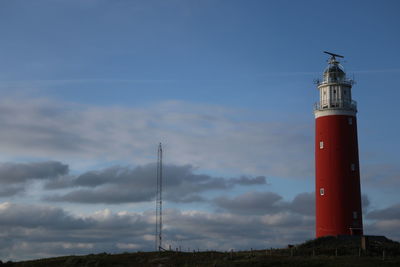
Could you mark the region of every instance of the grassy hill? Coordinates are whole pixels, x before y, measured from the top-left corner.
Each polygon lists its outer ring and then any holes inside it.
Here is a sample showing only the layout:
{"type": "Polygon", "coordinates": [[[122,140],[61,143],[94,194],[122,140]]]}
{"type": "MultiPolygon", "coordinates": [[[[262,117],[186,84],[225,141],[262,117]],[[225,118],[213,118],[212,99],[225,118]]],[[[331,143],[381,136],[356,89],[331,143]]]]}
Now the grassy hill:
{"type": "Polygon", "coordinates": [[[115,267],[130,266],[245,266],[283,266],[298,267],[331,266],[361,266],[366,267],[371,266],[400,266],[400,244],[387,239],[386,241],[380,241],[376,244],[372,244],[368,250],[361,250],[357,239],[343,239],[332,237],[327,237],[309,241],[303,244],[284,249],[230,252],[196,252],[192,253],[186,252],[141,252],[117,254],[108,254],[104,253],[100,254],[83,256],[69,256],[28,261],[11,263],[6,263],[0,266],[33,266],[60,267],[69,266],[106,267],[111,266],[115,267]]]}

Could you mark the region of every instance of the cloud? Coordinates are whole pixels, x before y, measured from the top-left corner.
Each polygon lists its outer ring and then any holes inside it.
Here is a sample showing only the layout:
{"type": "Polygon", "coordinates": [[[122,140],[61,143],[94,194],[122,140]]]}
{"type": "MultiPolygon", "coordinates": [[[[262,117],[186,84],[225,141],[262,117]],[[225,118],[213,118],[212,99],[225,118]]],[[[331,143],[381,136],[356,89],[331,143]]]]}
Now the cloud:
{"type": "Polygon", "coordinates": [[[224,250],[235,249],[264,248],[272,246],[284,246],[292,242],[298,242],[311,237],[313,231],[312,218],[304,216],[282,212],[260,216],[251,216],[247,214],[242,215],[223,212],[214,213],[195,211],[185,211],[169,210],[165,220],[168,225],[167,234],[170,240],[176,243],[182,243],[193,248],[197,247],[202,248],[206,244],[210,244],[210,249],[224,250]]]}
{"type": "Polygon", "coordinates": [[[365,226],[365,232],[372,235],[383,235],[391,239],[400,240],[400,234],[398,230],[400,223],[400,204],[396,204],[386,208],[373,210],[366,214],[366,218],[370,223],[365,226]]]}
{"type": "Polygon", "coordinates": [[[283,200],[283,197],[273,192],[248,192],[233,198],[219,197],[214,199],[215,206],[236,214],[257,214],[261,215],[268,214],[273,214],[279,212],[297,213],[298,214],[313,216],[315,212],[315,198],[314,193],[302,193],[298,195],[290,202],[283,200]]]}
{"type": "Polygon", "coordinates": [[[393,205],[387,208],[374,210],[368,213],[367,216],[368,219],[375,219],[394,220],[400,220],[400,204],[395,204],[397,205],[393,205]]]}
{"type": "Polygon", "coordinates": [[[25,190],[27,182],[37,180],[44,180],[55,179],[60,176],[67,174],[69,170],[68,165],[66,165],[56,161],[49,161],[45,162],[17,163],[6,162],[8,163],[0,163],[0,183],[1,187],[0,192],[0,197],[12,196],[22,192],[25,190]]]}
{"type": "Polygon", "coordinates": [[[231,182],[239,185],[250,185],[265,184],[266,182],[266,177],[264,176],[258,176],[254,178],[246,177],[247,176],[243,176],[239,178],[233,178],[232,177],[231,182]]]}
{"type": "MultiPolygon", "coordinates": [[[[0,258],[9,260],[56,256],[63,255],[99,253],[105,251],[109,253],[137,250],[148,251],[154,249],[154,213],[149,211],[140,213],[124,211],[112,212],[107,209],[84,215],[77,216],[55,207],[6,203],[0,203],[0,233],[2,237],[0,241],[0,258]]],[[[173,209],[166,209],[164,215],[164,243],[167,248],[170,243],[173,247],[181,246],[185,250],[189,248],[203,250],[207,249],[226,250],[231,248],[238,249],[260,248],[284,246],[288,243],[300,242],[311,237],[313,229],[310,217],[282,212],[260,216],[243,215],[220,212],[215,213],[190,210],[186,211],[180,211],[173,209]]]]}
{"type": "Polygon", "coordinates": [[[28,205],[17,204],[5,202],[0,204],[0,212],[1,216],[0,223],[2,226],[9,227],[42,227],[48,229],[74,229],[78,224],[80,228],[85,222],[78,219],[74,219],[60,208],[40,206],[28,205]]]}
{"type": "Polygon", "coordinates": [[[266,173],[276,176],[295,177],[309,177],[313,174],[312,153],[303,153],[312,150],[313,144],[311,125],[294,121],[281,121],[267,114],[261,118],[259,114],[252,114],[247,111],[230,109],[223,107],[172,101],[160,103],[145,107],[105,107],[89,105],[79,105],[46,99],[14,97],[0,99],[0,122],[3,127],[0,133],[0,145],[4,153],[11,157],[56,158],[85,167],[96,161],[132,161],[138,164],[146,164],[155,161],[156,146],[159,141],[165,143],[166,161],[171,164],[200,166],[205,169],[258,175],[266,173]]]}
{"type": "Polygon", "coordinates": [[[315,212],[315,194],[314,192],[312,193],[301,193],[296,196],[295,197],[289,205],[289,209],[294,212],[301,214],[307,215],[314,216],[315,212]]]}
{"type": "Polygon", "coordinates": [[[378,184],[380,188],[381,186],[393,188],[394,187],[400,186],[400,168],[397,164],[393,164],[387,163],[385,164],[367,164],[363,166],[362,171],[362,182],[366,184],[364,185],[376,187],[378,184]]]}
{"type": "Polygon", "coordinates": [[[225,197],[219,197],[214,200],[215,204],[219,207],[231,212],[243,214],[246,213],[255,214],[259,214],[274,213],[282,209],[282,197],[276,193],[270,192],[248,192],[232,199],[225,197]]]}
{"type": "MultiPolygon", "coordinates": [[[[114,253],[139,250],[144,251],[154,250],[154,229],[155,217],[154,211],[135,212],[125,211],[113,211],[105,209],[85,214],[75,215],[57,207],[8,203],[0,203],[0,257],[6,260],[10,259],[15,260],[75,254],[86,254],[103,252],[114,253]]],[[[249,192],[230,199],[232,203],[214,211],[165,209],[163,220],[164,224],[163,237],[165,248],[170,245],[174,248],[181,246],[183,250],[198,248],[202,250],[210,249],[222,251],[231,249],[242,250],[251,248],[258,249],[273,247],[283,247],[288,244],[301,243],[314,237],[314,215],[306,210],[313,201],[313,193],[303,193],[298,195],[291,201],[284,200],[280,195],[270,192],[249,192]],[[261,201],[269,200],[270,203],[258,203],[261,201]],[[261,206],[260,210],[256,208],[252,204],[261,206]],[[239,208],[233,208],[233,204],[239,205],[239,208]],[[250,212],[244,210],[251,208],[250,212]]],[[[399,205],[395,205],[386,209],[371,212],[365,224],[365,233],[370,234],[386,235],[390,238],[399,239],[397,230],[400,220],[398,215],[399,205]]]]}
{"type": "Polygon", "coordinates": [[[7,184],[14,184],[23,183],[31,179],[41,179],[43,180],[57,177],[58,176],[67,174],[69,170],[68,165],[62,164],[61,162],[53,161],[46,162],[20,163],[0,163],[0,183],[7,184]]]}
{"type": "Polygon", "coordinates": [[[103,210],[83,216],[77,216],[69,213],[62,209],[48,206],[28,205],[8,203],[0,203],[0,233],[2,237],[0,241],[0,256],[2,259],[22,259],[75,254],[87,254],[95,252],[122,252],[127,249],[117,247],[117,243],[138,244],[138,248],[145,249],[150,249],[154,243],[145,239],[143,235],[151,235],[154,229],[151,215],[145,215],[138,213],[131,213],[127,212],[113,213],[108,210],[103,210]]]}
{"type": "MultiPolygon", "coordinates": [[[[134,168],[116,166],[97,171],[89,171],[75,177],[71,176],[62,176],[55,180],[48,181],[44,187],[49,190],[62,189],[69,189],[70,191],[62,195],[57,195],[48,196],[46,199],[50,201],[58,201],[95,204],[96,203],[106,203],[111,204],[150,201],[155,197],[156,164],[147,164],[142,166],[138,166],[134,168]]],[[[231,189],[236,186],[262,185],[266,183],[266,178],[262,176],[255,177],[255,178],[244,176],[237,178],[230,178],[214,177],[209,175],[193,173],[197,170],[193,166],[187,165],[183,166],[165,165],[163,169],[164,179],[165,199],[176,202],[190,202],[205,201],[201,194],[208,191],[231,189]]]]}
{"type": "Polygon", "coordinates": [[[5,185],[7,186],[3,186],[0,190],[0,197],[10,197],[18,194],[24,191],[25,191],[25,185],[5,185]]]}

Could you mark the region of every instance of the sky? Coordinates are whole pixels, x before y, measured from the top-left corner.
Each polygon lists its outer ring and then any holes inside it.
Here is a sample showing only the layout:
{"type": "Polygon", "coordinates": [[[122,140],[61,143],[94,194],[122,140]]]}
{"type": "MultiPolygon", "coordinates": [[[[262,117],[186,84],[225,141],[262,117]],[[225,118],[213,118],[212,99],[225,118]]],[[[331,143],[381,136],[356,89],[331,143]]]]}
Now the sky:
{"type": "Polygon", "coordinates": [[[314,125],[313,105],[319,99],[314,80],[320,78],[329,58],[321,51],[329,51],[344,55],[343,65],[349,77],[354,78],[353,97],[358,103],[358,130],[365,234],[383,235],[400,242],[400,200],[397,192],[400,185],[399,133],[398,110],[400,65],[399,2],[394,0],[367,1],[210,0],[129,1],[125,0],[2,0],[0,7],[0,260],[7,261],[76,254],[154,250],[157,143],[162,142],[164,150],[164,244],[185,249],[220,250],[281,247],[311,239],[315,236],[314,195],[314,125]]]}

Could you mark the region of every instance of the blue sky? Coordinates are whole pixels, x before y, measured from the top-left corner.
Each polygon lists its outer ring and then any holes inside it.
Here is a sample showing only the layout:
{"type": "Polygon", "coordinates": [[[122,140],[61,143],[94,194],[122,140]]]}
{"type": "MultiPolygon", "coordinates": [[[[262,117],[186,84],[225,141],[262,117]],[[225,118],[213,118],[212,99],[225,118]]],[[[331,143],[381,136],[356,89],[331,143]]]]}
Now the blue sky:
{"type": "Polygon", "coordinates": [[[11,241],[0,241],[1,259],[18,259],[109,251],[148,250],[152,248],[153,203],[150,180],[158,142],[164,142],[166,155],[167,203],[167,215],[181,222],[167,220],[166,240],[175,245],[195,244],[204,249],[222,248],[277,247],[311,238],[313,234],[313,214],[305,211],[313,202],[314,179],[313,146],[314,127],[313,104],[319,98],[313,80],[319,78],[327,63],[324,50],[344,54],[344,68],[357,82],[353,89],[353,97],[358,103],[358,122],[362,185],[366,233],[386,235],[400,241],[400,236],[390,236],[400,223],[398,191],[400,180],[397,104],[400,94],[397,80],[400,74],[398,1],[226,1],[220,0],[188,1],[176,0],[164,1],[86,0],[26,1],[0,1],[0,92],[1,128],[0,179],[5,189],[0,192],[0,211],[5,219],[1,223],[11,241]],[[47,215],[20,227],[38,230],[37,236],[14,237],[10,222],[26,215],[31,209],[47,215]],[[87,241],[73,239],[75,231],[85,232],[88,227],[102,229],[105,242],[98,242],[87,232],[87,241]],[[244,237],[221,231],[226,220],[235,222],[231,229],[236,233],[254,223],[254,232],[244,237]],[[48,229],[59,232],[51,241],[40,238],[48,229]],[[122,223],[130,231],[112,236],[122,223]],[[52,219],[54,213],[60,214],[64,221],[52,219]],[[198,235],[192,235],[193,229],[200,229],[198,235]],[[264,208],[253,208],[267,202],[264,208]]]}

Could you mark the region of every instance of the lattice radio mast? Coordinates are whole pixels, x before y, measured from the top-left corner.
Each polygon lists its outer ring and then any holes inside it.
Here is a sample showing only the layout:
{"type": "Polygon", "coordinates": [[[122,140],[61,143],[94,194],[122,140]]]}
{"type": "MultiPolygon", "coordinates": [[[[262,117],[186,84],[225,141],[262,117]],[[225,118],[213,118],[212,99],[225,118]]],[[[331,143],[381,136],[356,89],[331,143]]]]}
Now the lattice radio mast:
{"type": "Polygon", "coordinates": [[[163,250],[162,245],[162,158],[163,156],[162,145],[163,144],[159,143],[158,150],[157,171],[157,180],[156,201],[156,228],[155,245],[156,251],[161,251],[163,250]]]}

